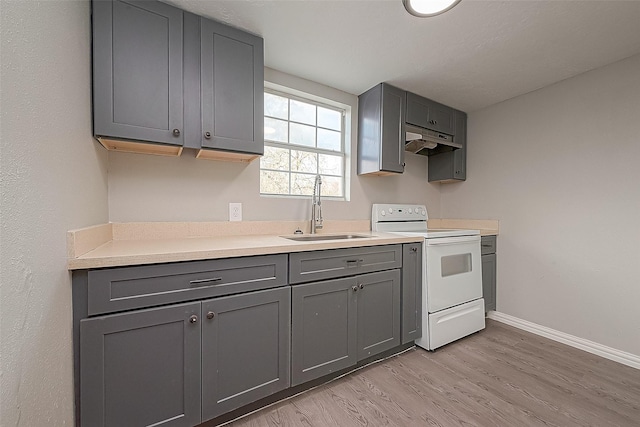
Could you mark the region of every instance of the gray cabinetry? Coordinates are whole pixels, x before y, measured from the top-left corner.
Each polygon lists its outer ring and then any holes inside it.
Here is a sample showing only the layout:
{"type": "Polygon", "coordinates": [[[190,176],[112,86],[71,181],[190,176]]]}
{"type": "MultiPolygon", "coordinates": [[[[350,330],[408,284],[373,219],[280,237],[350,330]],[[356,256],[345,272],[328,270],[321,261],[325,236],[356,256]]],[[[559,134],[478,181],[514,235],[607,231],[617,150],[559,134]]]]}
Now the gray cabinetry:
{"type": "Polygon", "coordinates": [[[81,412],[78,418],[83,426],[163,425],[172,426],[192,426],[287,388],[290,384],[290,288],[287,284],[287,254],[93,270],[74,273],[74,321],[80,324],[74,328],[79,343],[76,365],[79,376],[81,412]]]}
{"type": "Polygon", "coordinates": [[[483,289],[483,297],[485,301],[485,311],[489,311],[496,310],[496,274],[497,270],[496,255],[496,236],[482,236],[481,241],[482,277],[483,289]]]}
{"type": "Polygon", "coordinates": [[[466,164],[467,142],[467,114],[461,111],[454,110],[454,121],[455,125],[454,138],[455,142],[462,144],[462,147],[456,150],[443,152],[429,156],[428,165],[428,182],[454,182],[466,180],[466,164]]]}
{"type": "Polygon", "coordinates": [[[400,345],[400,294],[401,290],[400,269],[362,275],[356,277],[357,295],[357,359],[361,360],[400,345]]]}
{"type": "Polygon", "coordinates": [[[200,303],[196,302],[93,318],[83,320],[80,325],[81,381],[81,413],[83,426],[191,426],[200,423],[200,390],[201,384],[200,353],[200,303]]]}
{"type": "Polygon", "coordinates": [[[183,146],[183,14],[181,10],[160,2],[126,0],[93,0],[93,88],[94,134],[106,148],[112,148],[118,143],[111,138],[183,146]]]}
{"type": "Polygon", "coordinates": [[[290,362],[290,287],[285,287],[208,300],[202,303],[202,420],[208,420],[289,387],[290,362]]]}
{"type": "Polygon", "coordinates": [[[443,133],[454,135],[454,109],[426,98],[417,95],[407,91],[406,105],[406,122],[413,125],[443,133]]]}
{"type": "Polygon", "coordinates": [[[388,269],[400,268],[402,264],[402,251],[400,245],[387,245],[381,246],[363,247],[294,253],[290,254],[290,284],[301,283],[354,275],[388,269]]]}
{"type": "Polygon", "coordinates": [[[381,83],[359,96],[358,115],[358,174],[373,174],[382,175],[404,172],[405,110],[406,106],[406,92],[402,90],[385,83],[381,83]]]}
{"type": "Polygon", "coordinates": [[[346,278],[295,286],[292,290],[292,352],[291,367],[292,371],[291,384],[296,385],[348,367],[355,364],[357,360],[357,333],[356,326],[357,318],[356,293],[352,288],[357,285],[353,278],[346,278]]]}
{"type": "Polygon", "coordinates": [[[212,20],[201,18],[200,23],[201,110],[202,122],[201,147],[225,151],[257,155],[262,155],[264,151],[263,130],[263,107],[264,80],[263,39],[212,20]]]}
{"type": "Polygon", "coordinates": [[[402,323],[402,342],[403,344],[416,340],[422,336],[422,305],[423,301],[422,288],[422,281],[424,272],[422,270],[422,243],[403,244],[402,294],[401,299],[402,323]]]}
{"type": "Polygon", "coordinates": [[[290,282],[295,283],[325,280],[292,286],[292,386],[356,365],[358,361],[400,345],[400,307],[402,252],[402,245],[388,245],[296,253],[290,254],[290,282]]]}

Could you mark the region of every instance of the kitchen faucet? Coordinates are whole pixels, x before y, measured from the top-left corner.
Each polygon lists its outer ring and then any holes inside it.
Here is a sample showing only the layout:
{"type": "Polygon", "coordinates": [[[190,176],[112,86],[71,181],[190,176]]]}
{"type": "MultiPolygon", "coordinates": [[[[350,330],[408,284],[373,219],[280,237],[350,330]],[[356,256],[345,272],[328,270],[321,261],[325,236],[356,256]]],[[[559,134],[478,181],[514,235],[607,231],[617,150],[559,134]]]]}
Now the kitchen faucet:
{"type": "Polygon", "coordinates": [[[312,202],[311,223],[311,229],[310,233],[315,234],[317,229],[323,229],[323,223],[321,203],[321,190],[322,180],[319,174],[315,177],[312,202]]]}

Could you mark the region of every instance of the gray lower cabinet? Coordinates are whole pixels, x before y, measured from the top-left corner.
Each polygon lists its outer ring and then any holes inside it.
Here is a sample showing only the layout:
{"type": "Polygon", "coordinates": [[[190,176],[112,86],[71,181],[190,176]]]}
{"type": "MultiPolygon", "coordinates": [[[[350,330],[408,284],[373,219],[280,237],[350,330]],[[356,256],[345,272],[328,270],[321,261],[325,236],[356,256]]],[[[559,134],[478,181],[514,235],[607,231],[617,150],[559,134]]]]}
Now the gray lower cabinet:
{"type": "Polygon", "coordinates": [[[201,421],[201,401],[200,397],[201,381],[201,343],[200,302],[190,303],[110,315],[82,320],[80,324],[80,345],[81,418],[83,426],[193,426],[201,421]]]}
{"type": "Polygon", "coordinates": [[[401,299],[402,323],[402,343],[405,344],[415,340],[422,336],[422,306],[423,302],[422,285],[423,276],[422,265],[423,248],[421,243],[403,244],[402,294],[401,299]]]}
{"type": "Polygon", "coordinates": [[[263,39],[259,37],[202,17],[200,21],[201,83],[202,132],[201,139],[201,147],[206,148],[260,155],[264,153],[264,113],[264,78],[263,39]]]}
{"type": "Polygon", "coordinates": [[[359,96],[358,138],[357,169],[358,175],[367,174],[382,175],[400,173],[404,172],[405,111],[406,105],[406,92],[388,84],[381,83],[359,96]]]}
{"type": "Polygon", "coordinates": [[[461,111],[454,110],[454,118],[455,128],[454,141],[463,145],[457,150],[443,152],[429,156],[428,161],[428,182],[456,182],[466,180],[467,134],[467,114],[461,111]]]}
{"type": "Polygon", "coordinates": [[[297,385],[356,364],[360,360],[400,345],[400,270],[396,269],[357,276],[300,285],[292,287],[292,385],[297,385]]]}
{"type": "Polygon", "coordinates": [[[203,323],[202,328],[202,421],[208,420],[289,387],[290,363],[290,334],[291,304],[290,287],[285,287],[214,299],[202,302],[203,323]]]}
{"type": "Polygon", "coordinates": [[[481,241],[482,279],[483,289],[483,297],[485,301],[485,312],[496,310],[496,276],[497,270],[496,247],[496,236],[482,236],[481,241]]]}
{"type": "Polygon", "coordinates": [[[113,0],[94,0],[92,13],[93,35],[93,83],[94,135],[105,145],[104,138],[114,138],[182,146],[183,140],[183,11],[159,1],[113,0]]]}

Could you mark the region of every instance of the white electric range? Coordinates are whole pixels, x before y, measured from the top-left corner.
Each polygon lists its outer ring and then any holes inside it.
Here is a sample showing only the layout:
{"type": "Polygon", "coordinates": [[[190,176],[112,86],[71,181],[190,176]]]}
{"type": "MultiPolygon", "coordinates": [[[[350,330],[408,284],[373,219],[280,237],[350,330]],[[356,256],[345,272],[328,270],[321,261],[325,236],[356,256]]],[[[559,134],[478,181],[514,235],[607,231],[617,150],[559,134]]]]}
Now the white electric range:
{"type": "Polygon", "coordinates": [[[428,350],[433,350],[446,344],[485,328],[484,303],[482,296],[482,280],[479,230],[443,229],[427,229],[428,214],[425,205],[395,204],[374,204],[372,208],[372,230],[411,236],[421,236],[425,239],[423,244],[422,323],[422,337],[415,341],[417,345],[428,350]]]}

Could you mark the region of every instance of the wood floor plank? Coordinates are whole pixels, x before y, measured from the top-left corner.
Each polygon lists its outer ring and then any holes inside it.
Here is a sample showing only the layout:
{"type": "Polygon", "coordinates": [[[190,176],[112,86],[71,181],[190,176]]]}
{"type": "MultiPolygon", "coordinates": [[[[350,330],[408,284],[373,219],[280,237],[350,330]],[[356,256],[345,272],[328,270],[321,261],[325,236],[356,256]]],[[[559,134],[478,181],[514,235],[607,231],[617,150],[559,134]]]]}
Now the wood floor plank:
{"type": "Polygon", "coordinates": [[[431,352],[417,348],[352,373],[347,376],[233,422],[233,427],[336,426],[388,426],[392,427],[423,426],[447,427],[452,426],[555,426],[559,427],[592,426],[640,427],[640,371],[489,319],[485,330],[431,352]]]}

